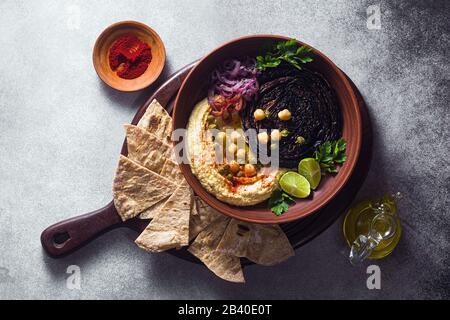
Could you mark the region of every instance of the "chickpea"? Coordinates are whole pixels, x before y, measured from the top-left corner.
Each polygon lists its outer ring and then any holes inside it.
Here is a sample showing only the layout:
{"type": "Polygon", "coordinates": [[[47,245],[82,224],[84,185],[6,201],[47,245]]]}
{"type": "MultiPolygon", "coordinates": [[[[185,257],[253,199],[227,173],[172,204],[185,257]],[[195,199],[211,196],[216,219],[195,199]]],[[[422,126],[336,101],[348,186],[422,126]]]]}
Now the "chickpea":
{"type": "Polygon", "coordinates": [[[267,132],[262,132],[260,133],[259,133],[257,137],[258,137],[258,140],[260,144],[267,144],[269,139],[267,132]]]}
{"type": "Polygon", "coordinates": [[[222,143],[226,141],[226,133],[221,131],[221,132],[218,133],[216,138],[217,140],[217,142],[222,143]]]}
{"type": "Polygon", "coordinates": [[[251,177],[255,176],[257,172],[255,166],[251,164],[246,164],[244,167],[244,173],[246,177],[251,177]]]}
{"type": "Polygon", "coordinates": [[[256,109],[254,113],[254,117],[256,121],[260,121],[265,119],[266,118],[266,114],[265,114],[264,110],[260,109],[256,109]]]}
{"type": "Polygon", "coordinates": [[[228,146],[228,151],[230,154],[234,154],[236,153],[238,148],[236,144],[232,143],[228,146]]]}
{"type": "Polygon", "coordinates": [[[236,143],[241,136],[241,134],[237,131],[233,131],[230,136],[232,142],[236,143]]]}
{"type": "Polygon", "coordinates": [[[238,160],[240,160],[245,159],[246,155],[246,150],[244,149],[239,149],[238,148],[237,153],[236,155],[238,160]]]}
{"type": "Polygon", "coordinates": [[[283,109],[285,110],[280,111],[278,114],[279,119],[283,121],[287,121],[291,119],[291,112],[287,109],[283,109]]]}
{"type": "Polygon", "coordinates": [[[239,173],[240,167],[239,163],[235,161],[231,161],[229,164],[229,168],[230,172],[234,173],[235,175],[238,171],[239,173]]]}
{"type": "Polygon", "coordinates": [[[277,129],[275,129],[271,131],[271,140],[275,142],[275,141],[279,141],[281,138],[281,134],[279,130],[277,129]]]}

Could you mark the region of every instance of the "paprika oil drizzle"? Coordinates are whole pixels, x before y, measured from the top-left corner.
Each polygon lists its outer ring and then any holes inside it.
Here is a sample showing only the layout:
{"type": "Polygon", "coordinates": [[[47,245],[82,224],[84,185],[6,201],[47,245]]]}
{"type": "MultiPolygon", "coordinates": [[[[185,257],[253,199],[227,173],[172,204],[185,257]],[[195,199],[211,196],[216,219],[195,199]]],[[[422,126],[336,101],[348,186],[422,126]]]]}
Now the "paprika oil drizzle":
{"type": "Polygon", "coordinates": [[[142,75],[147,70],[148,66],[152,59],[151,49],[149,45],[139,39],[135,36],[130,34],[125,34],[117,39],[110,48],[109,55],[109,64],[112,70],[117,72],[118,76],[124,79],[134,79],[142,75]]]}

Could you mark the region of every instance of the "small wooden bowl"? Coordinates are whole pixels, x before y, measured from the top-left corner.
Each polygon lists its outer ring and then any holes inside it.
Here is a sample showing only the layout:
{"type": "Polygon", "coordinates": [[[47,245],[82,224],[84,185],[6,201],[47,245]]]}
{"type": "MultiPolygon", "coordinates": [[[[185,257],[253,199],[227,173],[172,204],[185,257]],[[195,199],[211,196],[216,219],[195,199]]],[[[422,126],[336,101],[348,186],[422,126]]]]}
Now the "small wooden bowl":
{"type": "Polygon", "coordinates": [[[129,92],[137,91],[145,88],[152,84],[159,76],[164,68],[166,56],[164,44],[158,34],[152,29],[143,23],[132,21],[122,21],[114,24],[105,29],[100,35],[96,41],[93,52],[93,61],[94,67],[99,77],[109,86],[120,91],[129,92]],[[120,78],[109,66],[109,51],[114,41],[124,34],[132,34],[136,36],[141,40],[147,43],[151,47],[152,59],[147,69],[144,74],[137,78],[128,80],[120,78]]]}
{"type": "MultiPolygon", "coordinates": [[[[275,216],[265,203],[259,205],[247,207],[238,207],[222,202],[204,189],[199,181],[193,174],[189,164],[180,164],[181,171],[189,184],[197,194],[209,205],[215,209],[233,218],[254,223],[276,224],[289,222],[313,214],[330,202],[346,184],[354,170],[360,153],[362,137],[362,121],[357,98],[351,85],[345,76],[334,63],[318,50],[310,46],[314,53],[314,61],[307,67],[318,72],[325,78],[336,93],[343,120],[343,129],[342,136],[347,142],[347,160],[336,175],[329,175],[324,176],[317,190],[307,199],[298,199],[288,212],[280,216],[275,216]]],[[[254,56],[264,53],[264,48],[269,48],[275,43],[281,40],[288,40],[288,37],[271,35],[257,35],[239,38],[222,45],[207,55],[193,68],[184,81],[178,93],[175,103],[173,117],[173,129],[186,128],[191,111],[197,102],[206,97],[210,75],[214,68],[225,60],[234,57],[247,56],[254,56]]],[[[297,41],[301,46],[306,44],[297,41]]],[[[177,160],[181,162],[179,155],[177,160]]]]}

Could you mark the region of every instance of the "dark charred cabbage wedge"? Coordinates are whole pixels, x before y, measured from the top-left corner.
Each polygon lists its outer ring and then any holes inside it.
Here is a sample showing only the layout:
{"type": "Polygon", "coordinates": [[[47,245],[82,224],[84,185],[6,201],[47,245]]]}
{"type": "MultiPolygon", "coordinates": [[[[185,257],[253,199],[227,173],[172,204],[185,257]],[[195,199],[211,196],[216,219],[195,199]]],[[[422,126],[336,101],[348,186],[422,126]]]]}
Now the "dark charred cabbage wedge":
{"type": "Polygon", "coordinates": [[[285,63],[278,67],[268,69],[260,74],[258,78],[260,88],[257,98],[247,104],[242,113],[242,125],[245,130],[252,128],[258,130],[267,129],[270,137],[270,130],[277,129],[284,132],[286,136],[282,137],[279,146],[280,166],[288,168],[297,167],[299,161],[303,158],[312,156],[317,147],[327,141],[341,138],[342,124],[340,109],[335,94],[326,81],[321,75],[305,68],[299,70],[285,63]],[[253,115],[256,109],[263,109],[268,116],[263,120],[256,122],[253,115]],[[278,113],[287,108],[293,116],[287,121],[281,121],[278,117],[278,113]]]}

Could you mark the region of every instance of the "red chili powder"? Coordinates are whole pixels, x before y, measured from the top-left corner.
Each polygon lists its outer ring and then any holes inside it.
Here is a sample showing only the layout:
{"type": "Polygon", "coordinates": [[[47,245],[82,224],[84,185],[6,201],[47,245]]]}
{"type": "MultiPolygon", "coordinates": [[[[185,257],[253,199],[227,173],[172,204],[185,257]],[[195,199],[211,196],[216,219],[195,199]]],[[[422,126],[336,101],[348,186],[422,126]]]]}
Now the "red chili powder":
{"type": "Polygon", "coordinates": [[[118,76],[124,79],[134,79],[142,75],[147,70],[148,66],[152,59],[151,49],[149,45],[139,39],[135,36],[130,34],[125,34],[117,39],[110,48],[109,55],[109,63],[112,70],[117,72],[118,76]]]}

